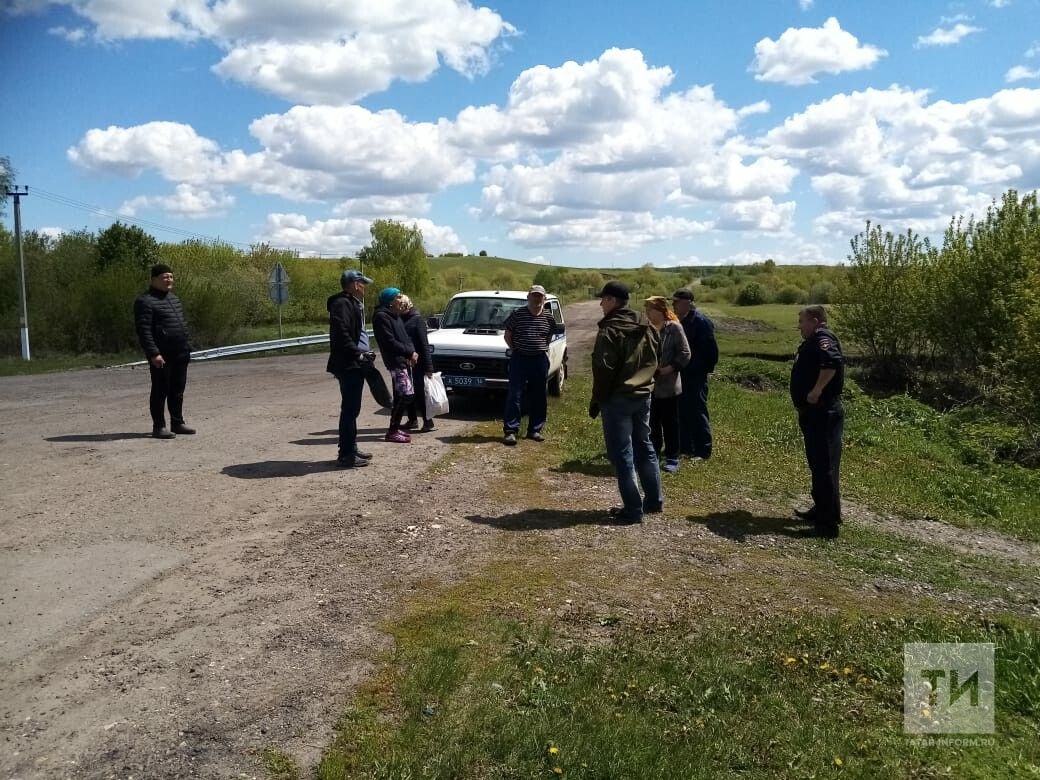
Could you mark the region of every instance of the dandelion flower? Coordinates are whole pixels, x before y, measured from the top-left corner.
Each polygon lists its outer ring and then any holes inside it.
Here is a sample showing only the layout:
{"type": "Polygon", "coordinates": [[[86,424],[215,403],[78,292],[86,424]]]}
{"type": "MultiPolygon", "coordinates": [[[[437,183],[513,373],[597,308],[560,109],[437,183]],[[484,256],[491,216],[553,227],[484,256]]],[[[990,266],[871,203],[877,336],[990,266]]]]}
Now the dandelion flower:
{"type": "Polygon", "coordinates": [[[561,767],[557,766],[553,767],[552,771],[557,775],[561,775],[563,774],[563,770],[561,767]]]}
{"type": "Polygon", "coordinates": [[[556,746],[550,746],[548,749],[548,753],[551,755],[556,755],[560,753],[560,749],[556,746]]]}
{"type": "Polygon", "coordinates": [[[844,763],[842,758],[840,756],[836,756],[834,759],[834,765],[839,766],[843,766],[844,763]]]}

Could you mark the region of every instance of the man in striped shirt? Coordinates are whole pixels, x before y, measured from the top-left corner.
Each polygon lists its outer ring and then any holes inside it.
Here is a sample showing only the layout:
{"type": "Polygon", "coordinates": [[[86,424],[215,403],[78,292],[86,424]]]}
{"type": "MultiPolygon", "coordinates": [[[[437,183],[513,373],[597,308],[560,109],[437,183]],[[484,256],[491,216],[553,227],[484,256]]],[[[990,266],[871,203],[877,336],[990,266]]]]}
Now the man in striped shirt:
{"type": "Polygon", "coordinates": [[[509,385],[504,414],[504,444],[511,446],[516,445],[521,423],[523,402],[526,397],[529,416],[527,438],[539,442],[544,440],[542,432],[547,418],[547,385],[549,366],[548,350],[555,326],[554,318],[545,306],[546,292],[543,286],[535,285],[529,289],[527,305],[517,309],[506,319],[504,339],[511,350],[508,373],[509,385]]]}

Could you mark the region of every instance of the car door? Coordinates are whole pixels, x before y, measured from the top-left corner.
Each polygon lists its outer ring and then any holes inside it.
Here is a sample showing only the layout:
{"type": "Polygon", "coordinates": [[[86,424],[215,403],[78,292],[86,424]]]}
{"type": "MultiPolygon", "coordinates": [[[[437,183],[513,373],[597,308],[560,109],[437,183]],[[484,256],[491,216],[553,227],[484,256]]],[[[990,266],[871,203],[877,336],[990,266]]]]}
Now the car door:
{"type": "MultiPolygon", "coordinates": [[[[549,371],[550,375],[555,373],[563,363],[566,346],[566,338],[564,334],[555,334],[550,342],[549,355],[550,364],[549,371]]],[[[562,311],[562,307],[558,299],[550,299],[547,304],[555,322],[560,325],[564,323],[562,311]]]]}

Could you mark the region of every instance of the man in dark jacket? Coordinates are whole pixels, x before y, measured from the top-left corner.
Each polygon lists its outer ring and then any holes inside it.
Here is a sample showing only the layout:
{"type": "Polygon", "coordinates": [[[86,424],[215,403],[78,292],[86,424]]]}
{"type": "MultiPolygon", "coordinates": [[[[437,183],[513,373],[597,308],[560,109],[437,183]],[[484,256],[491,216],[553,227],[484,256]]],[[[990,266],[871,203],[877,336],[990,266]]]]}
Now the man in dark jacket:
{"type": "Polygon", "coordinates": [[[425,319],[408,296],[401,295],[404,310],[401,317],[406,333],[411,341],[418,358],[416,363],[412,368],[412,376],[414,391],[413,403],[407,408],[408,418],[405,426],[407,430],[417,430],[421,433],[435,431],[435,425],[432,418],[427,417],[425,398],[425,378],[433,375],[433,362],[428,337],[428,330],[425,319]],[[417,423],[420,416],[424,420],[421,429],[417,423]]]}
{"type": "Polygon", "coordinates": [[[186,425],[183,416],[183,400],[191,349],[190,338],[181,300],[172,292],[174,276],[170,267],[164,263],[152,266],[149,290],[134,300],[134,317],[137,336],[149,364],[151,379],[150,410],[153,425],[152,436],[161,439],[172,439],[178,434],[195,434],[195,430],[186,425]],[[166,427],[165,408],[168,404],[172,426],[166,427]]]}
{"type": "Polygon", "coordinates": [[[839,340],[827,326],[826,310],[823,306],[813,305],[803,308],[799,314],[799,328],[803,340],[798,350],[792,370],[790,384],[791,400],[798,412],[799,424],[802,431],[807,461],[811,472],[811,492],[814,504],[809,510],[795,512],[800,517],[815,523],[815,534],[829,538],[837,538],[841,521],[839,475],[844,417],[844,410],[840,400],[844,383],[844,360],[839,340]]]}
{"type": "MultiPolygon", "coordinates": [[[[362,351],[361,367],[365,382],[368,386],[374,400],[381,406],[388,409],[392,407],[392,398],[383,376],[375,364],[375,352],[371,351],[368,333],[362,317],[359,346],[362,351]]],[[[350,294],[344,290],[327,298],[327,311],[331,312],[334,300],[350,294]]],[[[360,271],[347,271],[343,273],[344,277],[350,274],[360,275],[360,271]]],[[[344,282],[341,277],[341,287],[344,282]]]]}
{"type": "Polygon", "coordinates": [[[607,454],[615,469],[623,506],[611,512],[622,523],[640,523],[643,514],[662,512],[663,496],[657,455],[652,443],[649,422],[651,396],[659,363],[660,341],[656,330],[650,324],[640,322],[638,313],[628,308],[629,290],[623,283],[613,281],[607,283],[599,295],[603,313],[592,354],[593,387],[589,413],[593,419],[601,414],[607,454]]]}
{"type": "Polygon", "coordinates": [[[418,355],[405,329],[401,316],[403,312],[400,288],[390,287],[380,291],[379,304],[373,315],[373,332],[385,365],[391,375],[394,396],[389,427],[385,438],[387,442],[410,443],[410,435],[400,427],[407,406],[411,403],[414,391],[410,370],[418,363],[418,355]]]}
{"type": "Polygon", "coordinates": [[[367,286],[373,281],[357,270],[346,270],[341,276],[342,294],[330,298],[328,303],[330,320],[330,353],[326,370],[336,377],[340,385],[341,401],[337,466],[345,468],[357,468],[367,466],[372,455],[357,450],[357,418],[360,413],[362,393],[365,381],[363,363],[372,359],[362,340],[364,329],[363,295],[367,286]]]}
{"type": "Polygon", "coordinates": [[[683,391],[678,400],[680,424],[680,452],[699,461],[711,458],[713,446],[708,407],[708,377],[715,369],[719,354],[713,322],[694,307],[692,291],[682,288],[673,294],[673,307],[685,332],[691,351],[691,360],[680,372],[683,391]]]}

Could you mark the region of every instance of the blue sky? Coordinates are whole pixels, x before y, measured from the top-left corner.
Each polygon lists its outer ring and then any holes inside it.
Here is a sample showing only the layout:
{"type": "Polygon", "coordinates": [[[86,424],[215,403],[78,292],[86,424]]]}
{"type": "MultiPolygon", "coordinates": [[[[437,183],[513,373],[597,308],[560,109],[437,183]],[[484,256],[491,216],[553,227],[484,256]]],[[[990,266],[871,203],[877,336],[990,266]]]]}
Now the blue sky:
{"type": "Polygon", "coordinates": [[[9,55],[2,102],[18,110],[0,131],[0,155],[8,155],[31,196],[22,202],[25,227],[53,232],[135,219],[161,240],[176,241],[191,233],[247,245],[260,240],[309,254],[350,254],[367,242],[370,221],[385,216],[419,224],[431,251],[476,251],[566,265],[745,263],[772,257],[783,263],[839,262],[866,220],[936,236],[954,214],[978,212],[1007,189],[1034,190],[1040,185],[1040,8],[1039,0],[980,0],[853,3],[828,0],[653,1],[637,3],[428,0],[296,0],[8,0],[0,5],[0,43],[9,55]]]}

